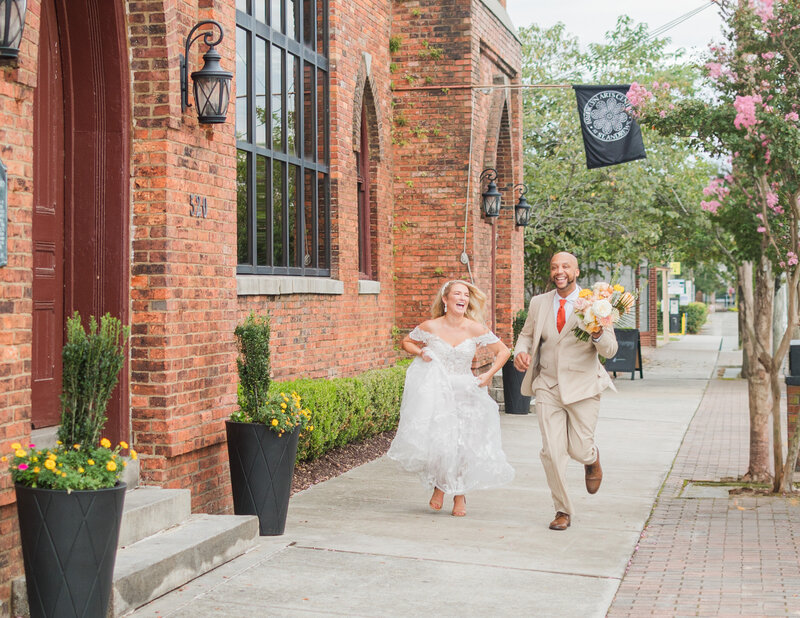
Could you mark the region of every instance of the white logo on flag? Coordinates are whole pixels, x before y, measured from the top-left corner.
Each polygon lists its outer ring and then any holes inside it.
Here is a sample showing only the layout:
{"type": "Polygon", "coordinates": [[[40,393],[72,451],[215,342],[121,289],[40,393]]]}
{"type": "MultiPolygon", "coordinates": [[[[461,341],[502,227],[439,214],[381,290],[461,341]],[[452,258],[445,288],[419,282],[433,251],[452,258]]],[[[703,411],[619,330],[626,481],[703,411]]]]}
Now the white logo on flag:
{"type": "Polygon", "coordinates": [[[589,132],[597,139],[606,142],[611,142],[621,140],[629,133],[633,120],[626,110],[630,104],[625,94],[615,91],[602,91],[591,97],[584,107],[583,114],[584,123],[589,132]]]}

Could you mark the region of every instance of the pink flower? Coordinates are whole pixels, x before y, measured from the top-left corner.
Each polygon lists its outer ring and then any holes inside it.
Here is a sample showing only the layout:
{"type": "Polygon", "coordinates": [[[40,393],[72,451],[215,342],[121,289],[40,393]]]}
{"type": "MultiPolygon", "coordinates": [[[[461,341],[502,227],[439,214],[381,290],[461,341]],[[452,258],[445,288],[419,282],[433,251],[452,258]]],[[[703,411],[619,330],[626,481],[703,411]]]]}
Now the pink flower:
{"type": "Polygon", "coordinates": [[[791,112],[785,115],[785,120],[787,121],[791,121],[796,122],[800,120],[800,114],[799,116],[797,112],[791,112]]]}
{"type": "Polygon", "coordinates": [[[723,68],[721,63],[709,62],[705,66],[709,73],[709,77],[713,79],[719,78],[722,74],[722,70],[723,68]]]}
{"type": "Polygon", "coordinates": [[[654,95],[644,87],[636,82],[633,82],[630,87],[627,93],[627,97],[632,106],[638,107],[644,103],[654,95]]]}
{"type": "Polygon", "coordinates": [[[18,469],[23,471],[28,469],[29,466],[28,465],[24,463],[20,463],[18,466],[18,469]]]}
{"type": "Polygon", "coordinates": [[[661,110],[659,113],[659,115],[661,118],[665,118],[667,114],[665,110],[661,110]]]}
{"type": "Polygon", "coordinates": [[[767,23],[770,20],[775,18],[773,7],[774,3],[774,0],[750,0],[750,7],[754,10],[755,14],[761,18],[763,24],[767,23]]]}
{"type": "Polygon", "coordinates": [[[746,96],[737,96],[734,102],[734,108],[738,111],[734,121],[734,125],[737,129],[753,127],[759,122],[756,117],[756,104],[759,104],[763,101],[759,95],[750,95],[746,96]]]}
{"type": "Polygon", "coordinates": [[[757,228],[757,232],[760,233],[764,233],[766,232],[766,228],[764,226],[760,226],[757,228]]]}
{"type": "Polygon", "coordinates": [[[779,196],[773,191],[768,191],[766,195],[766,202],[768,207],[774,210],[777,205],[779,201],[779,196]]]}
{"type": "Polygon", "coordinates": [[[774,58],[776,53],[772,52],[766,52],[761,54],[761,57],[766,60],[770,60],[774,58]]]}
{"type": "Polygon", "coordinates": [[[711,200],[707,201],[700,201],[701,208],[705,211],[709,212],[712,214],[716,214],[718,209],[723,205],[717,200],[711,200]]]}
{"type": "Polygon", "coordinates": [[[798,264],[798,257],[795,253],[791,251],[787,253],[787,258],[788,258],[787,262],[789,266],[793,266],[798,264]]]}

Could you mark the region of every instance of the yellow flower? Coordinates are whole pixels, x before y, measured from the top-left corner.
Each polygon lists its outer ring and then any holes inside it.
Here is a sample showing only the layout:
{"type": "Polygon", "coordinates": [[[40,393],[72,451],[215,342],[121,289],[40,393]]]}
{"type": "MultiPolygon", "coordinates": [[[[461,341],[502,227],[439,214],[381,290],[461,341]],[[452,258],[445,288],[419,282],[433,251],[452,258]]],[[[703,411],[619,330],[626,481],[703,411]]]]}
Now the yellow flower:
{"type": "Polygon", "coordinates": [[[119,443],[121,448],[126,449],[130,448],[129,447],[128,443],[124,441],[122,441],[119,443]]]}
{"type": "Polygon", "coordinates": [[[122,468],[127,467],[127,463],[126,461],[122,461],[122,465],[124,467],[122,468]]]}
{"type": "Polygon", "coordinates": [[[116,462],[109,460],[106,465],[106,469],[109,471],[116,471],[117,467],[117,466],[116,462]]]}
{"type": "Polygon", "coordinates": [[[78,472],[80,473],[84,473],[85,471],[85,469],[84,468],[79,466],[78,468],[78,472]]]}
{"type": "Polygon", "coordinates": [[[93,459],[89,459],[87,462],[88,465],[93,466],[95,465],[95,463],[93,459]]]}
{"type": "Polygon", "coordinates": [[[59,440],[57,440],[57,445],[61,445],[63,443],[59,440]]]}
{"type": "Polygon", "coordinates": [[[57,456],[53,453],[49,453],[48,456],[48,460],[56,461],[57,460],[57,456]]]}
{"type": "Polygon", "coordinates": [[[271,422],[272,426],[277,426],[279,423],[280,422],[276,419],[273,419],[271,422]]]}
{"type": "Polygon", "coordinates": [[[48,470],[52,470],[56,468],[56,464],[54,460],[49,459],[44,462],[45,469],[46,467],[48,470]]]}
{"type": "Polygon", "coordinates": [[[314,430],[314,426],[313,425],[309,425],[308,429],[309,431],[313,431],[314,430]]]}
{"type": "Polygon", "coordinates": [[[7,461],[7,457],[6,456],[2,456],[1,458],[0,456],[0,461],[5,462],[7,461]]]}
{"type": "Polygon", "coordinates": [[[287,407],[286,403],[281,403],[280,405],[282,409],[286,409],[287,407]]]}
{"type": "Polygon", "coordinates": [[[26,452],[25,450],[21,449],[17,449],[15,452],[15,456],[20,457],[25,457],[27,453],[26,452]]]}
{"type": "Polygon", "coordinates": [[[13,449],[16,450],[20,450],[22,447],[20,443],[16,442],[11,445],[12,450],[13,449]]]}
{"type": "Polygon", "coordinates": [[[130,450],[130,457],[134,460],[138,459],[138,454],[135,450],[131,449],[130,450]]]}
{"type": "Polygon", "coordinates": [[[81,447],[80,444],[74,444],[74,447],[72,447],[76,450],[80,450],[81,447]]]}
{"type": "Polygon", "coordinates": [[[67,477],[67,473],[66,472],[62,472],[61,476],[63,477],[67,477]]]}
{"type": "Polygon", "coordinates": [[[579,293],[579,297],[583,298],[587,298],[592,296],[593,292],[590,288],[583,288],[579,293]]]}
{"type": "Polygon", "coordinates": [[[103,438],[100,442],[100,445],[105,448],[110,448],[111,446],[111,442],[107,438],[103,438]]]}
{"type": "Polygon", "coordinates": [[[38,462],[39,461],[38,457],[34,456],[31,460],[34,462],[38,462]]]}
{"type": "Polygon", "coordinates": [[[620,292],[620,293],[625,291],[624,287],[622,285],[616,284],[613,287],[614,291],[620,292]]]}
{"type": "Polygon", "coordinates": [[[40,469],[37,465],[35,468],[34,466],[33,472],[37,474],[40,472],[40,469]]]}

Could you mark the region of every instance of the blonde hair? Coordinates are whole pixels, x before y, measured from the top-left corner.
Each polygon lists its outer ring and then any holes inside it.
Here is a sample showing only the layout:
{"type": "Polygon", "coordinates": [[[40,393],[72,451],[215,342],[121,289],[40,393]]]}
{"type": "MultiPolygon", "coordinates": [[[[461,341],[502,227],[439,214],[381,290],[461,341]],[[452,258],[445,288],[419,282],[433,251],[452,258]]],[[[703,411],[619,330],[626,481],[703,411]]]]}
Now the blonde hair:
{"type": "Polygon", "coordinates": [[[454,284],[460,284],[465,286],[469,292],[469,300],[467,308],[465,312],[465,316],[481,324],[485,324],[485,313],[487,297],[485,293],[471,283],[463,280],[452,280],[445,283],[438,292],[433,302],[431,309],[431,314],[434,319],[445,315],[445,308],[444,298],[448,295],[451,288],[454,284]]]}

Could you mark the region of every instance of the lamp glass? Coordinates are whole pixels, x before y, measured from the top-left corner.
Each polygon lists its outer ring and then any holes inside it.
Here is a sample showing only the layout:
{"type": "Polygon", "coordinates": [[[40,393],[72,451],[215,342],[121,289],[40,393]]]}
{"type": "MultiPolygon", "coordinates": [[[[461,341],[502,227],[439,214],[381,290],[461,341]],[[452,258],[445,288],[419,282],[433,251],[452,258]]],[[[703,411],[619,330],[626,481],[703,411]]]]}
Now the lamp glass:
{"type": "Polygon", "coordinates": [[[229,72],[221,70],[219,64],[220,54],[212,47],[204,56],[204,65],[202,69],[191,74],[192,76],[195,102],[197,107],[198,119],[200,123],[208,124],[225,123],[230,96],[230,83],[233,75],[229,72]]]}
{"type": "Polygon", "coordinates": [[[5,58],[17,58],[24,28],[26,5],[26,0],[0,0],[0,57],[5,58]]]}
{"type": "Polygon", "coordinates": [[[528,225],[531,215],[531,208],[523,196],[521,196],[515,208],[515,223],[517,227],[524,227],[528,225]]]}
{"type": "Polygon", "coordinates": [[[490,181],[486,191],[482,194],[483,202],[483,209],[486,217],[495,217],[499,216],[502,195],[498,190],[494,182],[490,181]]]}

